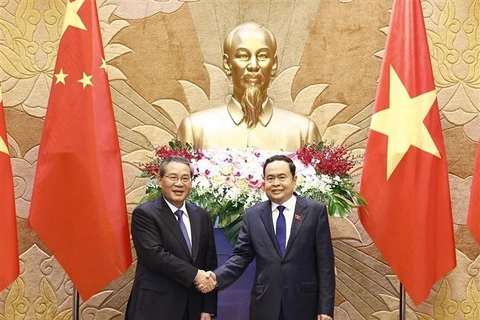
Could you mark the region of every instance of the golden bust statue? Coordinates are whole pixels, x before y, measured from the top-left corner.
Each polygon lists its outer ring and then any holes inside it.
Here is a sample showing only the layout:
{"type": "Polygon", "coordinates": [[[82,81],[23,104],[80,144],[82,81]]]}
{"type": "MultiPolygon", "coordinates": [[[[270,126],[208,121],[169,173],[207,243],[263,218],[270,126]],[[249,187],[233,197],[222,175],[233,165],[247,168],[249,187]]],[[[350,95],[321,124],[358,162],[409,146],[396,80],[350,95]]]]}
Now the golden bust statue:
{"type": "Polygon", "coordinates": [[[314,122],[306,116],[275,106],[272,100],[268,98],[267,93],[271,78],[275,76],[277,70],[278,60],[276,53],[276,41],[272,33],[261,25],[254,23],[245,23],[234,28],[227,36],[224,42],[223,66],[226,73],[233,81],[233,95],[226,105],[196,112],[185,118],[180,125],[177,136],[181,141],[190,143],[197,148],[209,149],[224,148],[246,149],[251,146],[266,150],[273,150],[296,151],[305,143],[320,141],[321,137],[318,128],[314,122]]]}

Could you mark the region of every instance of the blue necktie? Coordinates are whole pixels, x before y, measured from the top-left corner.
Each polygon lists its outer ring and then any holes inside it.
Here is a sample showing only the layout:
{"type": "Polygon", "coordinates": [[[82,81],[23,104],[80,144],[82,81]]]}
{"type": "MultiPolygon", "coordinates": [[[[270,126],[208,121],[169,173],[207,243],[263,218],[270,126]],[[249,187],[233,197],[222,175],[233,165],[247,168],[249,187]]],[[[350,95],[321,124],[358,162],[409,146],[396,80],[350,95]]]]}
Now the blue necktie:
{"type": "Polygon", "coordinates": [[[277,207],[279,214],[276,224],[276,237],[280,251],[281,256],[283,257],[285,252],[286,242],[286,222],[285,217],[283,213],[285,209],[285,207],[281,205],[277,207]]]}
{"type": "Polygon", "coordinates": [[[191,244],[189,236],[185,225],[183,221],[182,217],[184,213],[183,211],[179,209],[174,213],[177,217],[179,226],[182,232],[188,247],[190,254],[192,254],[191,244]]]}

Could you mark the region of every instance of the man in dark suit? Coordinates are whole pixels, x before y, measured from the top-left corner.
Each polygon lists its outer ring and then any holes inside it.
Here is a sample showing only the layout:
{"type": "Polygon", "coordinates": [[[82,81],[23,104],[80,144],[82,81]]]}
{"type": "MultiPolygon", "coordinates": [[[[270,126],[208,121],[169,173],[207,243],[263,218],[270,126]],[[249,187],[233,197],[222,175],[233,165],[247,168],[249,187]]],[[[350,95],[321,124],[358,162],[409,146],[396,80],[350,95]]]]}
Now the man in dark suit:
{"type": "MultiPolygon", "coordinates": [[[[239,278],[252,260],[256,258],[256,273],[250,301],[250,320],[298,320],[333,319],[335,286],[334,257],[326,207],[322,203],[302,198],[294,194],[294,188],[296,183],[295,166],[290,158],[278,154],[268,159],[264,166],[265,190],[269,200],[258,204],[245,211],[242,226],[237,243],[232,254],[224,265],[215,270],[213,275],[220,289],[229,285],[239,278]]],[[[204,290],[204,285],[199,285],[199,289],[204,290]]]]}
{"type": "Polygon", "coordinates": [[[195,289],[194,283],[209,289],[214,287],[213,281],[204,270],[214,270],[217,266],[217,260],[211,220],[207,212],[199,207],[185,201],[191,189],[193,171],[188,160],[178,157],[170,157],[161,162],[158,183],[163,193],[159,198],[139,206],[133,211],[131,232],[138,259],[134,283],[127,307],[126,320],[210,320],[217,308],[217,292],[203,294],[195,289]]]}

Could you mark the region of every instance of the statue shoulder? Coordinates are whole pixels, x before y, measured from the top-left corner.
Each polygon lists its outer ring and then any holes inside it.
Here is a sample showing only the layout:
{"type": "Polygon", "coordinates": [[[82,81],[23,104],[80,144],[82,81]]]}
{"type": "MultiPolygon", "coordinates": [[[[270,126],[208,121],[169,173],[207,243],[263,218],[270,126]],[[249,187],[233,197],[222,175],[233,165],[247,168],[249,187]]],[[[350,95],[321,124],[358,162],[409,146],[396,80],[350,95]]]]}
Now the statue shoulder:
{"type": "Polygon", "coordinates": [[[216,123],[225,123],[229,116],[226,105],[210,108],[194,112],[184,118],[180,124],[177,133],[177,138],[183,142],[187,142],[198,148],[205,148],[204,137],[205,132],[209,130],[209,125],[211,125],[213,120],[216,123]]]}
{"type": "Polygon", "coordinates": [[[202,121],[206,119],[210,119],[211,121],[211,117],[215,117],[219,116],[223,114],[228,115],[226,104],[221,106],[213,107],[207,109],[196,111],[190,114],[188,117],[192,121],[200,120],[202,121]]]}
{"type": "Polygon", "coordinates": [[[274,107],[274,123],[288,123],[290,128],[296,128],[301,134],[303,142],[310,143],[321,141],[321,135],[318,127],[316,123],[306,115],[303,115],[292,110],[284,109],[280,107],[274,107]]]}
{"type": "Polygon", "coordinates": [[[286,117],[287,117],[293,121],[297,121],[306,123],[313,122],[308,116],[304,115],[301,114],[292,110],[287,109],[283,108],[280,106],[275,106],[274,109],[274,115],[276,112],[279,116],[286,117]]]}

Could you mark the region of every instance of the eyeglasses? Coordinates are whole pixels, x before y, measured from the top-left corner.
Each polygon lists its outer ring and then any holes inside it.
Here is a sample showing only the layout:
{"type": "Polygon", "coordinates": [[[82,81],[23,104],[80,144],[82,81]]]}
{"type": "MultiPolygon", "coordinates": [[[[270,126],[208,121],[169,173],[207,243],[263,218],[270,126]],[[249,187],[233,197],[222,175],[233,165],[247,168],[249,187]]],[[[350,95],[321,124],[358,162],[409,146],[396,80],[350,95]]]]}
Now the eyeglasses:
{"type": "Polygon", "coordinates": [[[189,176],[182,176],[180,177],[176,175],[165,175],[167,176],[163,176],[168,179],[170,182],[175,183],[179,181],[180,181],[184,184],[186,184],[190,182],[191,181],[191,177],[189,176]]]}

